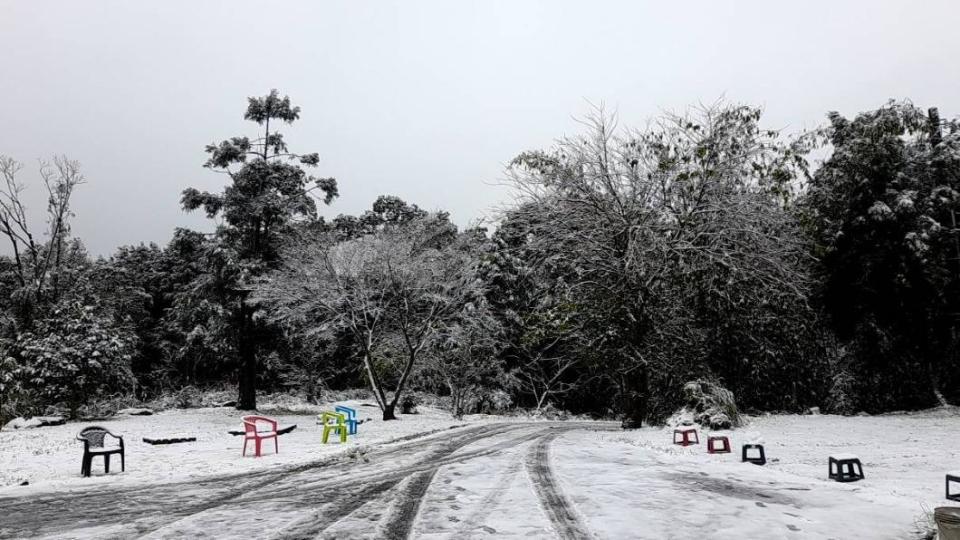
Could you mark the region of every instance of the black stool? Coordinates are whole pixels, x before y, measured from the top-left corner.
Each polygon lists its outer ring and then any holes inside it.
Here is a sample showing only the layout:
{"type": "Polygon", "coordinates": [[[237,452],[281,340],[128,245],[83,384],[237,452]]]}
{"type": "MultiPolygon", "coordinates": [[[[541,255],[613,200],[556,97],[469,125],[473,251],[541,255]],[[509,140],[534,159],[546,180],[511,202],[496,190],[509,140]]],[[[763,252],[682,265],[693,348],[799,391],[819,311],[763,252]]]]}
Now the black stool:
{"type": "Polygon", "coordinates": [[[950,482],[960,483],[960,472],[956,472],[954,473],[948,473],[946,476],[946,498],[950,500],[960,501],[960,492],[954,493],[950,492],[950,482]]]}
{"type": "Polygon", "coordinates": [[[759,444],[744,444],[742,447],[742,462],[749,462],[758,465],[765,465],[766,461],[764,449],[763,445],[759,444]],[[755,449],[759,453],[758,457],[748,457],[748,450],[755,449]]]}
{"type": "Polygon", "coordinates": [[[857,456],[850,454],[838,454],[829,456],[828,465],[828,477],[839,482],[847,482],[865,479],[861,462],[857,456]]]}

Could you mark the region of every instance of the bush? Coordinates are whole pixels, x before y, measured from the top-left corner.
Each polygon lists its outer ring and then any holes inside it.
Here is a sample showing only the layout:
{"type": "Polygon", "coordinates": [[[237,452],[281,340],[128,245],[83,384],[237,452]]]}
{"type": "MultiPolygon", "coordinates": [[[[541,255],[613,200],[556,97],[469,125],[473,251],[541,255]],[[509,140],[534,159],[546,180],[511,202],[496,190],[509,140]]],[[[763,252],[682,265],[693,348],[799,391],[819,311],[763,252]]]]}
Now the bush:
{"type": "Polygon", "coordinates": [[[7,386],[38,414],[43,407],[58,405],[66,406],[71,418],[77,418],[80,408],[90,400],[105,395],[133,392],[135,380],[131,370],[131,358],[135,350],[136,339],[131,332],[113,325],[110,319],[99,317],[91,306],[72,304],[57,310],[48,318],[38,321],[33,331],[21,333],[10,343],[4,363],[5,391],[7,386]]]}
{"type": "Polygon", "coordinates": [[[401,407],[401,414],[417,414],[417,407],[422,401],[420,396],[415,393],[408,393],[402,398],[400,403],[401,407]]]}
{"type": "Polygon", "coordinates": [[[505,412],[513,406],[513,400],[508,392],[501,390],[493,390],[485,393],[480,402],[480,412],[487,414],[500,414],[505,412]]]}
{"type": "Polygon", "coordinates": [[[713,380],[698,379],[688,382],[683,386],[684,406],[679,412],[675,414],[670,423],[675,425],[690,421],[715,430],[739,427],[742,423],[735,401],[734,394],[713,380]]]}
{"type": "Polygon", "coordinates": [[[857,405],[855,393],[856,381],[851,368],[849,359],[841,350],[831,362],[830,384],[826,401],[827,410],[831,413],[849,415],[854,413],[857,405]]]}
{"type": "Polygon", "coordinates": [[[98,397],[91,399],[84,405],[79,408],[78,414],[80,418],[92,420],[97,419],[101,419],[113,416],[120,410],[138,406],[140,403],[136,398],[129,394],[120,394],[102,398],[98,397]]]}

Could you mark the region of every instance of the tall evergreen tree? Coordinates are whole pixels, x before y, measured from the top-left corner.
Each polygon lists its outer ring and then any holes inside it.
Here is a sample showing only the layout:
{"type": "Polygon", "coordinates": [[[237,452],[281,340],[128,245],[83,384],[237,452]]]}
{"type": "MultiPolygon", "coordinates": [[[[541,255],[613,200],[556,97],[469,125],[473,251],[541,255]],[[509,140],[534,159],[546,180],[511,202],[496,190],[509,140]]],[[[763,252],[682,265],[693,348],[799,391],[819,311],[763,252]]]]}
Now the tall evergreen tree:
{"type": "Polygon", "coordinates": [[[256,409],[257,349],[260,344],[254,337],[263,332],[254,316],[255,307],[247,299],[250,280],[276,265],[281,237],[295,222],[317,219],[317,199],[328,205],[338,195],[336,179],[310,176],[303,167],[315,167],[319,161],[318,153],[300,154],[290,152],[282,134],[275,129],[278,122],[291,124],[300,118],[300,108],[292,105],[288,96],[282,97],[273,89],[267,96],[250,98],[244,118],[254,122],[264,130],[259,138],[236,137],[205,147],[209,157],[204,167],[228,174],[230,182],[221,193],[214,194],[189,188],[183,192],[182,205],[188,211],[203,208],[209,218],[220,216],[224,219],[215,232],[217,258],[233,269],[227,273],[233,282],[226,286],[218,280],[225,315],[233,332],[239,365],[239,386],[238,409],[256,409]]]}

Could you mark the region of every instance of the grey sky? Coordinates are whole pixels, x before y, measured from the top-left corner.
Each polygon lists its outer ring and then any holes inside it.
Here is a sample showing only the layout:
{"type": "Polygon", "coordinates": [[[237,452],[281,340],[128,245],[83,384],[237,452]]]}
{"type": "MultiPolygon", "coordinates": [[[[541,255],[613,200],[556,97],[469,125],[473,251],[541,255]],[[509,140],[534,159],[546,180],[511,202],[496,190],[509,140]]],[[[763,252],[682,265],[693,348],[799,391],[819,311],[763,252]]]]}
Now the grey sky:
{"type": "Polygon", "coordinates": [[[211,228],[201,215],[186,215],[179,208],[179,194],[187,185],[217,191],[226,179],[202,168],[204,144],[255,131],[242,117],[246,97],[277,88],[304,109],[299,124],[285,131],[293,150],[320,152],[319,174],[337,177],[342,195],[324,214],[358,213],[382,193],[395,194],[429,209],[447,209],[461,225],[485,216],[509,195],[495,184],[505,163],[522,150],[547,146],[555,138],[578,129],[571,117],[588,112],[587,100],[618,108],[622,124],[641,125],[659,112],[721,97],[766,107],[766,126],[796,130],[820,124],[827,109],[849,114],[880,105],[889,97],[908,97],[921,106],[938,105],[947,117],[959,114],[960,1],[770,2],[667,2],[449,1],[415,2],[75,1],[0,0],[0,152],[27,162],[34,211],[43,210],[34,160],[60,152],[80,161],[89,182],[75,194],[75,231],[94,254],[105,254],[121,244],[168,240],[174,227],[211,228]]]}

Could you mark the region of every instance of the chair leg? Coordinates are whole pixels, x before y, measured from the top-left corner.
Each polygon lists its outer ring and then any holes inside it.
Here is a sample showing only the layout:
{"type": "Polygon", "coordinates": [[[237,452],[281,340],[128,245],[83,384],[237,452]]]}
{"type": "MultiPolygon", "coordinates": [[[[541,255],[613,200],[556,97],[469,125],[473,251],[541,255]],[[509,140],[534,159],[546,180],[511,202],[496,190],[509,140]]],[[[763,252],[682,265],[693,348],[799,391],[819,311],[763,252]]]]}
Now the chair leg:
{"type": "Polygon", "coordinates": [[[104,454],[104,460],[105,474],[109,474],[110,470],[110,454],[104,454]]]}
{"type": "Polygon", "coordinates": [[[245,456],[245,452],[247,447],[248,440],[245,436],[242,452],[242,456],[245,456]]]}
{"type": "Polygon", "coordinates": [[[275,453],[277,453],[279,452],[278,445],[278,436],[274,436],[275,446],[275,453]]]}
{"type": "Polygon", "coordinates": [[[82,463],[81,474],[85,477],[89,477],[91,473],[90,472],[92,457],[90,454],[85,453],[82,459],[82,463]]]}
{"type": "Polygon", "coordinates": [[[123,452],[120,453],[121,461],[121,472],[125,472],[125,453],[123,452]]]}
{"type": "Polygon", "coordinates": [[[260,438],[256,438],[255,441],[255,456],[257,457],[261,457],[261,448],[262,444],[261,443],[262,440],[260,438]]]}

